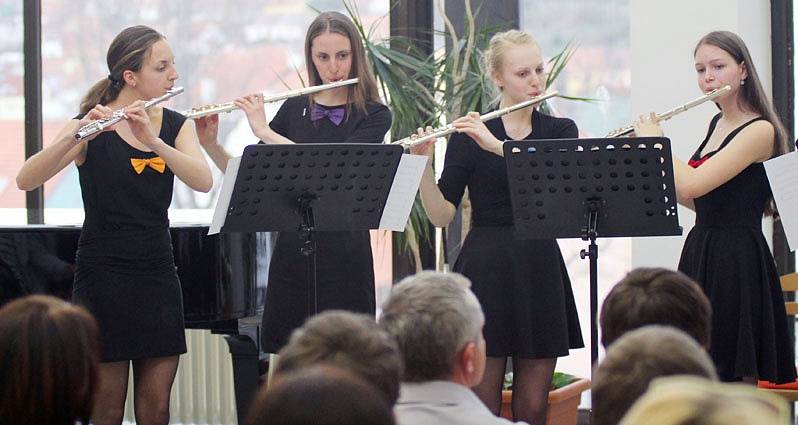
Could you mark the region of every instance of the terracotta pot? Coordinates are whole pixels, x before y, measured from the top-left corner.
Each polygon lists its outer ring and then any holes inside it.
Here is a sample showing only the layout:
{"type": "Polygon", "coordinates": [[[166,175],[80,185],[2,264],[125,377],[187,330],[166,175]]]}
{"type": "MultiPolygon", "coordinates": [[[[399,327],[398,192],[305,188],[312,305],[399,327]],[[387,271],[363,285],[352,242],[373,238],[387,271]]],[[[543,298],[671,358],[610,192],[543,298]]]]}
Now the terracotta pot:
{"type": "MultiPolygon", "coordinates": [[[[548,397],[547,425],[576,425],[577,421],[578,407],[581,400],[581,393],[590,388],[590,381],[587,379],[578,379],[563,387],[550,391],[548,397]]],[[[502,395],[501,416],[509,420],[513,420],[511,407],[512,395],[512,390],[503,390],[502,395]]]]}

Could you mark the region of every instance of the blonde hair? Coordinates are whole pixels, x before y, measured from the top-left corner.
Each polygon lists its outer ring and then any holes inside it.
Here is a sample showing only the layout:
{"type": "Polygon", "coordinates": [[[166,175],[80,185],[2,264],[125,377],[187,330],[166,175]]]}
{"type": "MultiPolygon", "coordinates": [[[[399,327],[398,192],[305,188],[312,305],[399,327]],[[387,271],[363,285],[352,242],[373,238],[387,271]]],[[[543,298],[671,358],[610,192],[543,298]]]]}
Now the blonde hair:
{"type": "Polygon", "coordinates": [[[507,49],[514,46],[530,44],[539,47],[535,39],[529,34],[523,31],[513,29],[507,31],[496,33],[491,39],[487,50],[485,53],[485,64],[487,71],[491,74],[500,70],[503,64],[503,57],[507,49]]]}
{"type": "Polygon", "coordinates": [[[656,379],[646,394],[637,401],[619,425],[742,425],[750,424],[763,425],[786,425],[790,423],[789,410],[785,401],[776,395],[766,393],[746,384],[734,384],[720,383],[694,377],[679,376],[656,379]]]}

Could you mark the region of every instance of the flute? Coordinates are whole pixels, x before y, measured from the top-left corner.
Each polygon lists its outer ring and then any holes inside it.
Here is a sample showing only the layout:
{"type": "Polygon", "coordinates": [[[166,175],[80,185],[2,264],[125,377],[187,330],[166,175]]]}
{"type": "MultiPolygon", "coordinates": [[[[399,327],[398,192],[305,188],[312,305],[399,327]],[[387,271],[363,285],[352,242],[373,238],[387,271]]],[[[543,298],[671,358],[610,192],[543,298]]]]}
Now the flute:
{"type": "MultiPolygon", "coordinates": [[[[656,115],[657,121],[665,121],[678,114],[684,112],[709,100],[711,100],[731,90],[731,86],[727,85],[711,91],[698,98],[670,110],[656,115]]],[[[614,130],[607,134],[606,138],[619,137],[624,136],[634,132],[634,125],[630,125],[614,130]]]]}
{"type": "MultiPolygon", "coordinates": [[[[557,90],[544,94],[508,107],[484,114],[480,116],[480,120],[484,122],[533,105],[558,95],[557,90]]],[[[426,135],[418,137],[414,135],[389,143],[392,144],[398,144],[408,148],[419,145],[431,140],[446,136],[457,131],[451,123],[444,127],[437,129],[426,135]]]]}
{"type": "MultiPolygon", "coordinates": [[[[74,136],[77,142],[85,138],[100,132],[109,127],[127,118],[123,109],[115,110],[110,118],[95,120],[90,122],[79,129],[74,136]]],[[[183,93],[184,89],[183,87],[174,87],[161,96],[149,100],[144,103],[144,109],[148,109],[148,108],[182,93],[183,93]]]]}
{"type": "MultiPolygon", "coordinates": [[[[322,85],[312,86],[300,89],[288,91],[283,93],[271,96],[261,95],[263,99],[263,103],[268,103],[275,102],[294,97],[349,85],[357,83],[359,80],[357,77],[352,79],[344,80],[322,85]]],[[[212,104],[194,108],[181,112],[188,120],[221,113],[228,113],[239,108],[232,102],[226,102],[228,103],[212,104]]]]}

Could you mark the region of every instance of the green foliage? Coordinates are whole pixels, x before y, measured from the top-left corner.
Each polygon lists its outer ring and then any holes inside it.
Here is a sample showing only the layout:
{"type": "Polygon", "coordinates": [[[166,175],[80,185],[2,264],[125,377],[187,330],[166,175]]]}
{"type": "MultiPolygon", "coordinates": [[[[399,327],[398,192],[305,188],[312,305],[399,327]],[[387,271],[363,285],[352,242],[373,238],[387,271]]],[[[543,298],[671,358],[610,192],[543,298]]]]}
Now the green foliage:
{"type": "Polygon", "coordinates": [[[558,389],[563,387],[577,380],[575,376],[565,373],[559,372],[555,372],[553,376],[552,381],[550,388],[552,390],[558,389]]]}

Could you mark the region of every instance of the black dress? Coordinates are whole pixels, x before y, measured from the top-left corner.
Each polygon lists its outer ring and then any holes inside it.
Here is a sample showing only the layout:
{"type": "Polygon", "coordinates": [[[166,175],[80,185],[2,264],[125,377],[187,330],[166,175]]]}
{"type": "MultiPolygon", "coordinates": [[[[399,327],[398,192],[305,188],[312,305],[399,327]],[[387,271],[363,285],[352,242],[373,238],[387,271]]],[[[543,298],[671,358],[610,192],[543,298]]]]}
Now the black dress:
{"type": "MultiPolygon", "coordinates": [[[[174,263],[167,210],[171,201],[174,175],[167,166],[162,173],[147,165],[139,175],[134,169],[130,159],[148,159],[158,156],[153,152],[145,152],[132,147],[115,132],[104,132],[88,143],[85,162],[78,167],[85,217],[77,251],[73,301],[86,307],[98,321],[102,348],[102,362],[110,362],[177,355],[186,352],[181,288],[174,263]]],[[[185,119],[178,113],[164,108],[159,137],[172,147],[185,119]]]]}
{"type": "MultiPolygon", "coordinates": [[[[763,212],[771,194],[763,163],[753,163],[730,180],[707,194],[695,199],[696,221],[686,240],[680,259],[679,270],[696,280],[710,300],[713,311],[710,352],[721,380],[734,381],[746,376],[752,376],[779,383],[796,380],[794,350],[790,340],[783,297],[774,260],[761,230],[763,212]]],[[[717,150],[699,157],[714,130],[720,115],[716,115],[711,122],[707,136],[690,161],[690,166],[697,167],[727,145],[744,127],[762,118],[752,120],[731,132],[717,150]]]]}
{"type": "MultiPolygon", "coordinates": [[[[468,277],[485,313],[484,335],[487,343],[487,354],[492,357],[551,358],[567,355],[570,348],[584,347],[571,285],[559,247],[555,239],[519,240],[514,237],[513,220],[504,158],[484,150],[474,141],[464,134],[455,134],[449,139],[443,172],[438,184],[445,198],[454,205],[458,206],[467,185],[472,206],[472,226],[453,269],[468,277]]],[[[534,111],[532,117],[532,131],[525,139],[575,138],[578,134],[576,125],[569,119],[553,117],[534,111]]],[[[486,122],[486,126],[498,140],[509,140],[500,117],[486,122]]]]}
{"type": "MultiPolygon", "coordinates": [[[[339,309],[375,315],[375,296],[373,262],[369,231],[364,231],[315,232],[318,311],[339,309]]],[[[270,264],[269,275],[262,326],[261,340],[264,352],[276,353],[286,344],[292,331],[301,326],[309,316],[307,305],[307,259],[299,253],[304,241],[297,232],[280,232],[270,264]]],[[[367,115],[353,107],[338,127],[328,118],[311,121],[307,95],[286,100],[270,123],[270,127],[279,134],[297,143],[381,143],[391,124],[391,113],[385,105],[374,103],[367,104],[367,115]]]]}

